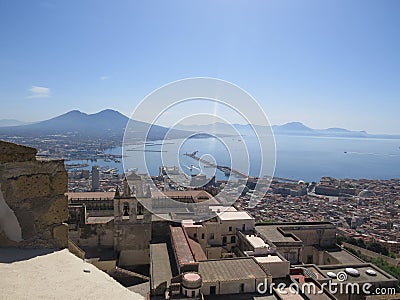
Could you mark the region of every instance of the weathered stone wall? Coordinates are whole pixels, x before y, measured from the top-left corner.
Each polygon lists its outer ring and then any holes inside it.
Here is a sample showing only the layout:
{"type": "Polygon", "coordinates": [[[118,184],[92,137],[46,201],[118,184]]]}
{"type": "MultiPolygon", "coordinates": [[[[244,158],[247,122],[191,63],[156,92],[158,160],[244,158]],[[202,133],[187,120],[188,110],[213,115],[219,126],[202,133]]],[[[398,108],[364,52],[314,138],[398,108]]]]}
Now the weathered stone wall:
{"type": "Polygon", "coordinates": [[[21,247],[48,248],[64,248],[68,246],[68,205],[66,196],[68,180],[63,160],[36,160],[37,149],[0,141],[0,202],[4,209],[0,211],[0,247],[16,246],[21,247]],[[17,225],[10,226],[10,222],[16,221],[17,225]],[[20,228],[20,233],[18,233],[18,223],[20,228]]]}

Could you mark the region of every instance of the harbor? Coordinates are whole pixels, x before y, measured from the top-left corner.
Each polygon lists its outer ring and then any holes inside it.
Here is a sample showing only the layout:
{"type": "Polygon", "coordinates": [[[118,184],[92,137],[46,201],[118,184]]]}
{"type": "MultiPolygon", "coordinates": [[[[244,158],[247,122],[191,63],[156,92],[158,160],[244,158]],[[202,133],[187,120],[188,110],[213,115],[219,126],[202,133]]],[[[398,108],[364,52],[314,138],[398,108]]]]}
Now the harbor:
{"type": "Polygon", "coordinates": [[[192,153],[185,153],[184,155],[196,160],[204,164],[209,167],[212,167],[217,169],[224,173],[226,177],[232,175],[238,178],[248,178],[249,176],[237,170],[231,168],[227,166],[222,166],[208,161],[197,156],[198,151],[196,151],[192,153]]]}

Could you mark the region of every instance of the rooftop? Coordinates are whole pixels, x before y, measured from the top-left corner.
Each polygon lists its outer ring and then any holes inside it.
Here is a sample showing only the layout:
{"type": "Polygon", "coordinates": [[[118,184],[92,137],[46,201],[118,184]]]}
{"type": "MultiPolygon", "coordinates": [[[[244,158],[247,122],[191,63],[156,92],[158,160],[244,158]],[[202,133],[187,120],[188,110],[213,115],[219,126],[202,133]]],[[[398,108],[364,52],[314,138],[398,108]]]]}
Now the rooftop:
{"type": "Polygon", "coordinates": [[[311,222],[283,222],[263,223],[258,223],[255,225],[260,226],[268,226],[287,227],[304,227],[302,228],[311,227],[331,227],[335,228],[335,225],[330,222],[320,221],[322,222],[313,221],[311,222]]]}
{"type": "Polygon", "coordinates": [[[266,274],[253,258],[249,257],[250,258],[241,258],[227,259],[215,260],[199,261],[199,272],[202,277],[203,282],[231,281],[243,280],[248,279],[259,279],[266,278],[266,274]]]}
{"type": "Polygon", "coordinates": [[[230,212],[234,211],[233,212],[237,211],[237,209],[235,207],[231,206],[213,205],[210,205],[209,209],[214,212],[230,212]]]}
{"type": "Polygon", "coordinates": [[[162,283],[165,282],[169,283],[172,277],[172,274],[169,256],[167,246],[164,242],[160,244],[150,244],[151,267],[150,271],[151,281],[151,289],[154,289],[162,283]]]}
{"type": "Polygon", "coordinates": [[[343,264],[356,264],[362,262],[362,261],[355,256],[346,251],[342,249],[338,250],[340,251],[328,251],[329,255],[336,259],[339,262],[343,264]]]}
{"type": "Polygon", "coordinates": [[[301,242],[292,236],[294,235],[282,233],[279,229],[280,225],[271,225],[267,226],[261,225],[256,225],[256,231],[263,235],[264,237],[273,243],[280,242],[301,242]]]}
{"type": "Polygon", "coordinates": [[[208,200],[214,197],[207,192],[202,190],[192,190],[180,191],[176,190],[170,191],[161,191],[157,190],[152,192],[152,197],[155,198],[159,197],[160,198],[168,197],[172,199],[187,198],[192,198],[194,201],[199,202],[208,200]]]}
{"type": "Polygon", "coordinates": [[[190,248],[196,261],[205,260],[207,260],[207,258],[201,246],[198,242],[193,239],[189,237],[188,240],[190,248]]]}
{"type": "Polygon", "coordinates": [[[257,236],[253,235],[246,235],[246,238],[249,242],[255,249],[260,248],[269,248],[269,245],[265,243],[263,239],[257,236]]]}
{"type": "Polygon", "coordinates": [[[187,264],[191,264],[195,263],[195,260],[189,245],[188,241],[184,232],[182,228],[180,227],[176,227],[170,226],[171,236],[173,247],[175,251],[178,262],[180,266],[187,264]]]}
{"type": "Polygon", "coordinates": [[[243,211],[227,211],[219,214],[218,215],[219,219],[222,221],[241,220],[252,220],[253,218],[247,212],[243,211]]]}
{"type": "MultiPolygon", "coordinates": [[[[352,264],[330,265],[318,266],[317,268],[326,278],[330,278],[329,277],[326,272],[332,272],[337,274],[339,272],[345,272],[345,268],[353,268],[357,270],[360,274],[359,276],[354,276],[348,275],[346,282],[370,282],[370,283],[386,281],[396,281],[396,279],[390,275],[386,273],[377,267],[371,264],[367,263],[362,263],[360,264],[352,264]],[[376,275],[371,275],[367,274],[366,270],[372,270],[376,272],[376,275]]],[[[333,279],[334,282],[340,282],[336,279],[333,279]]]]}
{"type": "Polygon", "coordinates": [[[200,227],[204,226],[200,224],[195,224],[194,220],[182,220],[181,225],[183,225],[181,226],[185,228],[194,227],[200,227]]]}
{"type": "Polygon", "coordinates": [[[269,263],[278,262],[282,262],[282,259],[277,255],[267,255],[269,256],[265,256],[255,257],[256,261],[260,263],[269,263]]]}
{"type": "Polygon", "coordinates": [[[68,200],[113,200],[115,196],[115,192],[70,192],[66,193],[68,200]]]}

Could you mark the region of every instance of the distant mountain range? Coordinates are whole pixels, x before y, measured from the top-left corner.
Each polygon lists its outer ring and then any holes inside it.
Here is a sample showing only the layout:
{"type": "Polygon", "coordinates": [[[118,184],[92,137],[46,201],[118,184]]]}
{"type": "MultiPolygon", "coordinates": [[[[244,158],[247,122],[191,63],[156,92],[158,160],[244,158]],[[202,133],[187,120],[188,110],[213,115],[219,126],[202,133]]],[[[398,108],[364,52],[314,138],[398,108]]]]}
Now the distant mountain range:
{"type": "MultiPolygon", "coordinates": [[[[51,119],[27,125],[0,127],[0,135],[36,136],[61,135],[65,135],[79,137],[89,137],[93,138],[98,137],[109,137],[122,140],[129,118],[117,111],[109,109],[107,109],[94,114],[88,114],[75,110],[66,113],[51,119]]],[[[130,127],[131,130],[130,137],[135,138],[139,138],[143,136],[142,132],[149,132],[148,139],[151,140],[163,139],[168,131],[168,138],[178,138],[187,136],[187,133],[179,130],[170,130],[165,127],[154,125],[139,121],[131,120],[130,127]]]]}
{"type": "MultiPolygon", "coordinates": [[[[88,114],[75,110],[66,113],[51,119],[35,123],[27,124],[20,124],[24,122],[13,120],[0,120],[0,135],[37,136],[55,135],[59,134],[83,137],[95,137],[99,136],[104,137],[110,136],[116,139],[122,139],[129,118],[117,111],[109,109],[107,109],[94,114],[88,114]]],[[[181,125],[176,129],[170,130],[166,127],[154,125],[139,121],[131,120],[130,127],[130,137],[133,139],[142,137],[144,132],[149,131],[148,139],[152,140],[163,139],[168,131],[168,138],[180,138],[187,137],[189,132],[197,132],[224,135],[230,135],[238,133],[244,135],[254,135],[253,130],[251,125],[217,123],[206,125],[181,125]]],[[[312,136],[341,137],[374,138],[400,138],[400,135],[377,135],[369,134],[364,131],[352,131],[341,128],[315,129],[310,128],[299,122],[293,122],[282,125],[273,125],[271,128],[275,135],[312,136]]],[[[254,125],[261,132],[269,133],[266,127],[254,125]]]]}
{"type": "Polygon", "coordinates": [[[17,126],[29,124],[28,122],[23,122],[18,120],[12,119],[0,119],[0,127],[15,126],[17,126]]]}
{"type": "MultiPolygon", "coordinates": [[[[369,134],[365,131],[353,131],[341,128],[313,129],[299,122],[292,122],[282,125],[275,125],[271,126],[272,132],[276,135],[306,136],[336,137],[372,138],[400,138],[400,135],[369,134]]],[[[267,128],[259,125],[241,124],[233,124],[233,125],[222,123],[213,123],[215,124],[201,125],[182,125],[176,128],[187,131],[204,132],[214,134],[232,134],[236,131],[242,135],[254,135],[253,127],[259,132],[267,134],[270,132],[267,128]]]]}

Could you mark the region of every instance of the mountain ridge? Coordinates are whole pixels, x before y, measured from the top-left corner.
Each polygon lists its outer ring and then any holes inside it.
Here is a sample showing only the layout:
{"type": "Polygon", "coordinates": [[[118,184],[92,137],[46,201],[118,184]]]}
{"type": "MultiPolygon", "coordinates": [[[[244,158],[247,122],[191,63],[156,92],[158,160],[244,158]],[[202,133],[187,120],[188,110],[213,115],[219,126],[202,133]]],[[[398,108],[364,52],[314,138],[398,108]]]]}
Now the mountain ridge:
{"type": "Polygon", "coordinates": [[[179,138],[187,135],[183,131],[177,130],[170,130],[164,126],[153,125],[143,122],[135,120],[131,120],[126,116],[117,111],[110,109],[106,109],[96,113],[90,114],[85,113],[78,110],[72,110],[58,116],[32,124],[16,126],[0,127],[0,135],[43,136],[61,134],[66,134],[77,137],[100,137],[109,136],[110,138],[122,140],[128,123],[129,121],[129,128],[135,128],[135,131],[129,133],[129,137],[134,138],[139,138],[143,136],[142,132],[148,132],[148,139],[151,140],[163,139],[168,132],[168,138],[179,138]]]}
{"type": "Polygon", "coordinates": [[[6,127],[15,126],[26,125],[30,123],[28,122],[24,122],[19,120],[13,119],[0,119],[0,127],[6,127]]]}
{"type": "MultiPolygon", "coordinates": [[[[41,135],[62,134],[67,132],[85,136],[86,135],[94,136],[108,134],[122,138],[129,120],[129,128],[135,128],[134,132],[129,134],[133,138],[144,136],[140,132],[149,131],[148,139],[162,139],[168,133],[168,138],[175,138],[186,137],[188,132],[205,132],[224,135],[237,134],[236,131],[240,134],[254,134],[252,126],[260,132],[270,132],[264,127],[259,125],[243,124],[228,124],[217,122],[212,124],[202,125],[181,125],[171,130],[167,127],[156,125],[151,125],[147,123],[136,120],[132,120],[118,111],[110,109],[105,109],[98,112],[90,114],[82,112],[79,110],[72,110],[58,116],[38,122],[26,124],[9,126],[0,126],[0,134],[41,135]]],[[[322,129],[316,129],[309,127],[298,121],[294,121],[279,125],[272,125],[271,128],[275,135],[295,135],[338,137],[400,138],[400,135],[376,134],[370,134],[365,131],[354,131],[343,128],[333,127],[322,129]]]]}
{"type": "MultiPolygon", "coordinates": [[[[400,138],[400,135],[378,134],[370,134],[364,130],[360,131],[354,131],[343,128],[334,127],[323,129],[315,129],[307,126],[300,122],[290,122],[280,125],[272,125],[271,129],[275,135],[307,136],[336,137],[372,138],[400,138]]],[[[224,132],[236,130],[239,134],[250,135],[254,135],[253,127],[259,132],[264,132],[268,134],[269,131],[264,126],[247,124],[233,124],[231,125],[218,122],[213,124],[203,125],[182,125],[176,128],[188,131],[195,130],[201,132],[210,132],[216,134],[223,134],[224,132]]]]}

